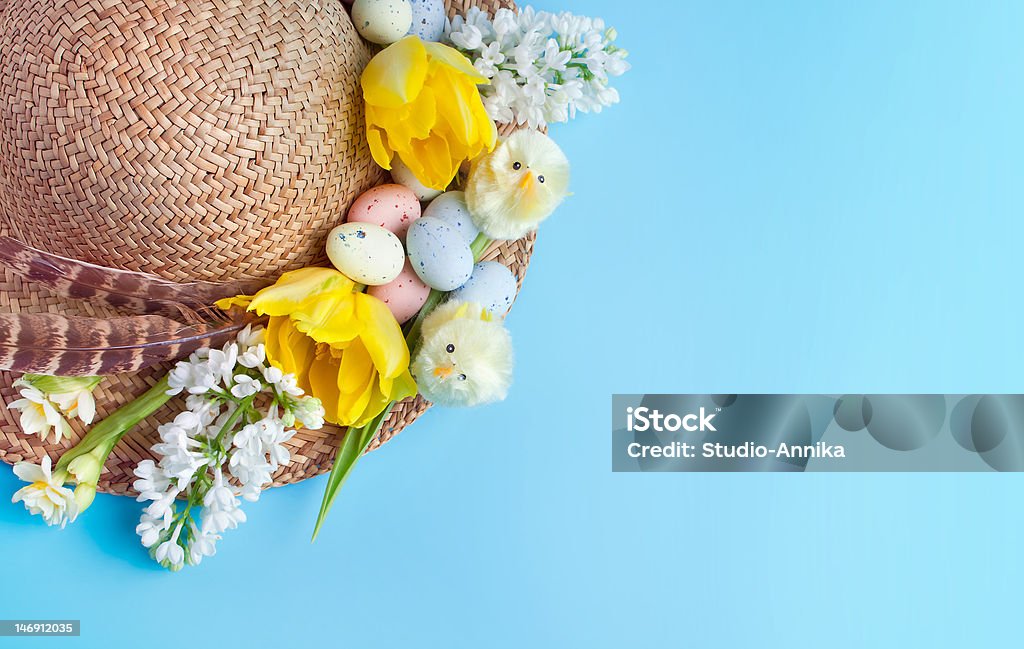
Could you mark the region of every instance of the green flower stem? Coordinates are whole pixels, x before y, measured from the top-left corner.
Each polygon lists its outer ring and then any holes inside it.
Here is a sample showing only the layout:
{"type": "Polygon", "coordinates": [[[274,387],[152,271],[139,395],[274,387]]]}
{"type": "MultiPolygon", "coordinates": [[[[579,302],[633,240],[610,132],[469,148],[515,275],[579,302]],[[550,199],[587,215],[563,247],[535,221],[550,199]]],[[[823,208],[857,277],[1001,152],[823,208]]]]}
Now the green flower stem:
{"type": "Polygon", "coordinates": [[[471,248],[474,257],[474,261],[477,262],[481,259],[493,241],[483,233],[479,233],[472,243],[471,248]]]}
{"type": "Polygon", "coordinates": [[[133,401],[123,406],[93,427],[76,446],[63,454],[55,468],[55,473],[66,472],[68,466],[74,459],[99,449],[105,449],[101,461],[105,463],[107,456],[123,435],[171,399],[167,393],[169,380],[166,376],[154,386],[133,401]]]}
{"type": "Polygon", "coordinates": [[[338,492],[354,468],[359,459],[363,455],[381,427],[388,417],[396,402],[390,402],[382,412],[365,425],[359,428],[348,428],[345,433],[335,459],[327,484],[311,540],[315,542],[328,513],[333,504],[338,492]]]}
{"type": "MultiPolygon", "coordinates": [[[[391,402],[381,413],[361,428],[350,428],[345,432],[329,477],[311,541],[315,541],[340,489],[388,417],[396,402],[391,402]]],[[[432,288],[426,301],[408,331],[406,338],[407,345],[410,351],[410,359],[414,357],[419,345],[422,326],[426,318],[443,300],[447,293],[432,288]]],[[[493,240],[480,233],[470,245],[475,263],[481,259],[493,240]]]]}

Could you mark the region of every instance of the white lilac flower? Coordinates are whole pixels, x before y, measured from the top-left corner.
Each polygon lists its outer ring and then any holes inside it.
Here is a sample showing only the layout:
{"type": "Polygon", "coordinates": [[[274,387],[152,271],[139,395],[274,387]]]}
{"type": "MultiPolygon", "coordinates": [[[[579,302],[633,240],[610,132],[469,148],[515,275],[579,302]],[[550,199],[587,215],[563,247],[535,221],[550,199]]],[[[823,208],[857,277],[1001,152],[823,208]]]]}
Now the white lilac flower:
{"type": "Polygon", "coordinates": [[[149,548],[155,545],[164,533],[168,530],[171,520],[170,516],[166,516],[156,517],[145,511],[141,517],[140,522],[136,528],[136,533],[140,536],[143,546],[149,548]]]}
{"type": "Polygon", "coordinates": [[[293,411],[294,418],[306,429],[315,430],[322,428],[324,424],[324,410],[321,401],[314,397],[306,397],[299,400],[293,411]]]}
{"type": "Polygon", "coordinates": [[[204,557],[213,557],[216,553],[216,542],[221,538],[219,535],[211,533],[205,533],[193,523],[190,523],[191,541],[188,558],[191,565],[199,565],[204,557]]]}
{"type": "Polygon", "coordinates": [[[178,541],[184,524],[179,522],[171,537],[159,545],[154,552],[154,556],[155,560],[171,570],[176,571],[183,567],[185,558],[184,550],[178,541]]]}
{"type": "Polygon", "coordinates": [[[209,368],[212,374],[220,379],[225,387],[230,387],[231,385],[238,359],[238,345],[234,342],[230,342],[225,344],[222,350],[211,349],[209,353],[209,368]]]}
{"type": "Polygon", "coordinates": [[[262,366],[266,361],[266,349],[264,343],[260,343],[250,347],[240,354],[238,360],[239,364],[250,369],[262,366]]]}
{"type": "Polygon", "coordinates": [[[170,486],[171,478],[151,460],[147,459],[140,462],[133,471],[138,479],[134,481],[133,488],[139,492],[138,501],[154,500],[167,491],[170,486]]]}
{"type": "Polygon", "coordinates": [[[25,507],[30,513],[41,515],[48,525],[59,525],[63,527],[77,517],[78,509],[72,490],[64,487],[64,479],[51,473],[52,465],[49,456],[43,458],[40,465],[35,465],[29,462],[17,462],[13,469],[16,476],[29,484],[16,492],[12,499],[12,503],[23,502],[25,507]]]}
{"type": "Polygon", "coordinates": [[[250,324],[237,334],[236,341],[243,353],[254,347],[265,344],[265,329],[262,327],[253,327],[250,324]]]}
{"type": "Polygon", "coordinates": [[[160,440],[152,449],[159,461],[143,460],[135,470],[138,501],[148,502],[135,532],[157,561],[173,571],[187,564],[195,565],[215,553],[220,534],[236,527],[247,519],[240,500],[256,501],[277,470],[290,462],[291,456],[286,444],[296,432],[292,427],[298,423],[312,428],[323,426],[324,410],[319,400],[306,396],[294,376],[267,364],[263,328],[247,328],[219,350],[202,349],[176,365],[169,379],[172,393],[187,393],[186,410],[158,428],[160,440]],[[186,499],[188,506],[176,507],[178,497],[186,499]]]}
{"type": "Polygon", "coordinates": [[[594,112],[618,102],[618,93],[609,86],[610,78],[624,74],[630,67],[626,60],[628,53],[614,45],[617,35],[614,29],[607,29],[602,19],[574,15],[567,12],[556,14],[536,11],[527,6],[518,12],[505,8],[499,9],[491,20],[486,13],[475,7],[469,9],[464,16],[456,16],[446,25],[446,36],[449,42],[468,56],[478,71],[493,82],[480,88],[485,108],[493,119],[537,128],[574,118],[577,112],[594,112]]]}
{"type": "Polygon", "coordinates": [[[242,399],[254,395],[262,389],[262,385],[258,379],[245,375],[238,375],[234,377],[235,384],[231,387],[231,394],[238,399],[242,399]]]}
{"type": "Polygon", "coordinates": [[[204,495],[201,533],[208,535],[215,535],[235,528],[246,520],[246,515],[240,508],[240,503],[232,488],[225,484],[223,474],[219,471],[215,474],[214,483],[204,495]]]}

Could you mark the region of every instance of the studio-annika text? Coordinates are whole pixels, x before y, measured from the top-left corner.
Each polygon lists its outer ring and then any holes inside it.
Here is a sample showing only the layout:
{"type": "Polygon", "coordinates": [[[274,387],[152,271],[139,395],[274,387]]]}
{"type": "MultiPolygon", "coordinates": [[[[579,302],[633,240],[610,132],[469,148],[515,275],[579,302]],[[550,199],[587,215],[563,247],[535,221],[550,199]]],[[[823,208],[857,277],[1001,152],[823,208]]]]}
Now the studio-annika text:
{"type": "MultiPolygon", "coordinates": [[[[776,444],[763,444],[751,441],[735,444],[708,441],[691,443],[682,441],[654,444],[634,441],[627,446],[627,454],[633,458],[692,458],[699,457],[713,459],[752,458],[806,458],[813,459],[846,458],[845,449],[842,445],[819,442],[812,444],[794,444],[783,441],[776,444]]],[[[661,432],[676,433],[680,431],[713,433],[717,432],[713,421],[717,413],[712,413],[701,407],[699,411],[681,416],[674,413],[664,415],[656,409],[640,408],[627,408],[627,430],[631,432],[661,432]]]]}

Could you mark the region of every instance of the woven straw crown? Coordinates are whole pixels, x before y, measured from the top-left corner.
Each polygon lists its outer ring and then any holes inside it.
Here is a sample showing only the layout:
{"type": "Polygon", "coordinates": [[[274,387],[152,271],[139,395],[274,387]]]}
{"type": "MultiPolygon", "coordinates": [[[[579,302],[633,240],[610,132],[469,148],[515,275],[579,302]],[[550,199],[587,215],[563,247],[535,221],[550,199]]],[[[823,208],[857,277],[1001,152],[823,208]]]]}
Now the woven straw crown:
{"type": "MultiPolygon", "coordinates": [[[[174,280],[272,278],[290,269],[323,263],[326,232],[342,220],[351,202],[361,192],[386,180],[386,174],[373,163],[365,143],[359,74],[374,52],[357,34],[340,0],[0,0],[0,153],[0,232],[47,251],[112,267],[149,272],[174,280]]],[[[127,493],[135,464],[149,456],[157,422],[170,420],[184,405],[176,399],[124,438],[113,453],[99,484],[102,491],[127,493]]],[[[103,316],[115,314],[98,305],[68,300],[25,283],[5,270],[0,279],[0,311],[103,316]]],[[[318,431],[301,430],[291,442],[292,463],[275,476],[275,484],[294,482],[329,470],[341,429],[327,427],[318,431]]],[[[57,457],[84,433],[78,424],[72,439],[46,443],[21,433],[15,412],[0,409],[0,459],[9,462],[57,457]]],[[[168,368],[158,367],[135,374],[110,377],[96,391],[99,419],[153,385],[168,368]]],[[[485,257],[506,263],[521,283],[534,245],[531,237],[492,248],[485,257]]],[[[418,398],[398,404],[371,448],[377,448],[424,412],[429,404],[418,398]]],[[[476,5],[491,12],[511,1],[446,1],[450,16],[476,5]]],[[[17,398],[11,373],[0,371],[0,397],[6,404],[17,398]]]]}

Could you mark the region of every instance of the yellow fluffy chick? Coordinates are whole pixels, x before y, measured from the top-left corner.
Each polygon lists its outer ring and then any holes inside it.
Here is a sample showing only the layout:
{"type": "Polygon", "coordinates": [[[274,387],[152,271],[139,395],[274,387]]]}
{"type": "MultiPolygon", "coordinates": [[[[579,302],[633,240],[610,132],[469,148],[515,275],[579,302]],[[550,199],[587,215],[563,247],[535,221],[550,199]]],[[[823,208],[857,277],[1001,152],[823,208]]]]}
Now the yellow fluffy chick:
{"type": "Polygon", "coordinates": [[[424,321],[420,348],[410,368],[421,394],[427,399],[439,405],[450,407],[467,407],[503,400],[511,383],[513,360],[511,337],[500,321],[493,320],[489,312],[476,303],[451,301],[438,307],[424,321]]]}
{"type": "Polygon", "coordinates": [[[514,133],[496,147],[494,151],[475,160],[471,168],[465,191],[467,205],[477,228],[492,239],[503,240],[519,239],[534,229],[556,209],[568,194],[569,174],[569,162],[559,146],[545,134],[531,130],[521,130],[514,133]]]}

